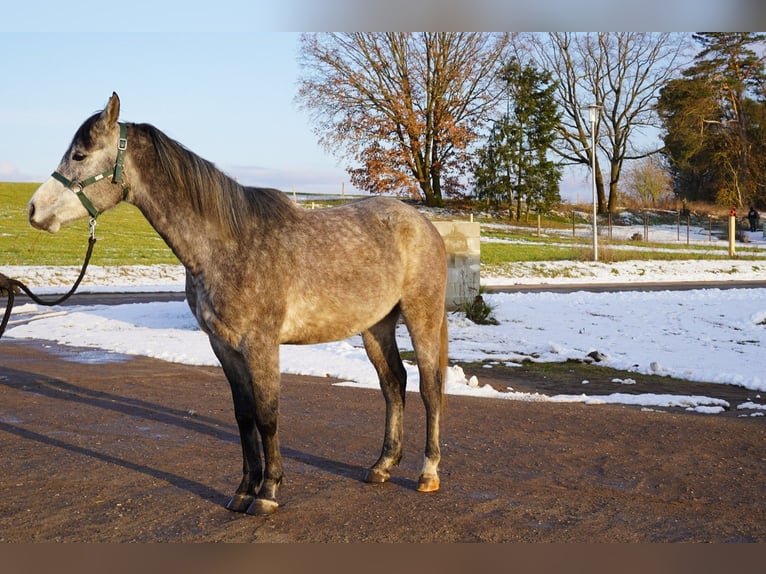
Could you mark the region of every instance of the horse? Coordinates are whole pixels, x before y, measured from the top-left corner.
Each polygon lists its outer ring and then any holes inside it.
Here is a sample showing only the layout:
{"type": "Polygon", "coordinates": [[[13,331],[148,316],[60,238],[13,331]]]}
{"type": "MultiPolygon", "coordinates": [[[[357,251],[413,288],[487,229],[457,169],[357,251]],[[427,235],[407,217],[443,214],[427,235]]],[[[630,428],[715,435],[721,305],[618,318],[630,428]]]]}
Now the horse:
{"type": "Polygon", "coordinates": [[[424,459],[416,487],[419,492],[438,492],[440,452],[439,434],[447,364],[448,339],[445,301],[447,274],[445,245],[436,228],[416,209],[395,198],[370,197],[319,210],[304,209],[278,190],[244,186],[150,124],[119,122],[120,98],[113,92],[104,109],[92,115],[80,125],[54,174],[35,191],[28,204],[28,218],[32,227],[54,233],[69,222],[98,215],[124,201],[137,207],[186,268],[186,300],[216,355],[230,387],[242,450],[243,473],[241,482],[225,507],[232,511],[265,516],[276,511],[283,470],[278,431],[280,370],[279,349],[280,344],[310,344],[339,340],[361,333],[364,349],[376,371],[385,402],[385,428],[380,457],[364,474],[365,483],[388,482],[392,468],[401,462],[406,375],[395,337],[396,324],[403,319],[415,352],[426,421],[424,459]]]}

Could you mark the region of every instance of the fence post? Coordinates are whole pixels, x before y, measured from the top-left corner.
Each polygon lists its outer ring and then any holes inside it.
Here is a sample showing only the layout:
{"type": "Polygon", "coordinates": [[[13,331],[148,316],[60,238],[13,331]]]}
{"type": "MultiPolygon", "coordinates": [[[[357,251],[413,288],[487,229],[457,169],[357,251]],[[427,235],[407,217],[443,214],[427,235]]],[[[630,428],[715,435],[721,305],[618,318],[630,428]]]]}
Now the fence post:
{"type": "Polygon", "coordinates": [[[688,214],[686,219],[687,235],[687,242],[686,240],[687,247],[690,243],[690,217],[688,214]]]}
{"type": "Polygon", "coordinates": [[[649,231],[648,216],[646,212],[645,211],[643,215],[644,231],[644,241],[648,242],[649,238],[649,231]]]}
{"type": "Polygon", "coordinates": [[[735,246],[736,224],[736,213],[734,209],[732,209],[729,218],[729,256],[734,258],[735,254],[735,246]]]}

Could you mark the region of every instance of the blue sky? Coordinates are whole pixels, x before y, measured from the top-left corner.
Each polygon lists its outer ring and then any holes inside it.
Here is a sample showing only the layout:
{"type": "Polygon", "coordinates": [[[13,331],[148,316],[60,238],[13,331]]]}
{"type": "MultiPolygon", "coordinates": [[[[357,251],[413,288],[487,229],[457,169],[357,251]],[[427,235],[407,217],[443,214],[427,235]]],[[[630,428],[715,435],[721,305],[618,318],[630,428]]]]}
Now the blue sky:
{"type": "MultiPolygon", "coordinates": [[[[42,181],[54,170],[78,126],[90,114],[102,108],[113,90],[121,96],[123,121],[150,122],[243,183],[276,187],[300,192],[353,193],[342,161],[320,149],[307,117],[296,105],[298,32],[287,30],[452,29],[625,29],[628,21],[633,28],[682,30],[752,28],[763,21],[763,9],[753,15],[754,0],[709,0],[701,10],[697,0],[648,0],[633,5],[602,0],[540,0],[532,4],[515,0],[391,0],[382,3],[363,0],[284,0],[278,3],[259,0],[223,0],[202,4],[181,0],[115,2],[106,4],[99,0],[74,0],[52,3],[47,0],[24,0],[0,8],[0,181],[42,181]]],[[[590,187],[588,170],[581,170],[562,181],[562,195],[587,197],[590,187]]]]}
{"type": "Polygon", "coordinates": [[[299,110],[294,99],[297,89],[298,33],[264,32],[251,33],[163,32],[110,34],[34,33],[0,33],[0,53],[15,55],[0,62],[0,181],[42,181],[54,170],[78,126],[87,116],[103,107],[113,90],[120,94],[122,120],[151,123],[242,182],[310,192],[340,192],[345,182],[347,194],[352,191],[343,167],[318,146],[305,113],[299,110]]]}

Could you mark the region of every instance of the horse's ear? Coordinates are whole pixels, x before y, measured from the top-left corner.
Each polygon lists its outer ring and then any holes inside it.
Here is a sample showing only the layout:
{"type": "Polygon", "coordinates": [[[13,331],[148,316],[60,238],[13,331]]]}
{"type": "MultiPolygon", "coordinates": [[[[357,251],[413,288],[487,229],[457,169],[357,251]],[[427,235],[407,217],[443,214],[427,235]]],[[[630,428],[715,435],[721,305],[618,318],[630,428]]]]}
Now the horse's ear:
{"type": "Polygon", "coordinates": [[[107,126],[117,123],[119,117],[120,105],[120,100],[116,92],[114,91],[101,115],[102,119],[106,122],[107,126]]]}

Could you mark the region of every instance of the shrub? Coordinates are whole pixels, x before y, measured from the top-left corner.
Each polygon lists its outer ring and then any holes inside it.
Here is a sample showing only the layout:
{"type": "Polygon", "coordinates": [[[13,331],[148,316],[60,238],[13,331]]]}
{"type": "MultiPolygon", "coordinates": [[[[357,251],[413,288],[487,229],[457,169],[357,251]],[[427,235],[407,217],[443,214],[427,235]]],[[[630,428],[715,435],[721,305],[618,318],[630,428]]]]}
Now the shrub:
{"type": "Polygon", "coordinates": [[[465,313],[467,318],[475,323],[485,325],[498,325],[499,323],[492,315],[494,307],[486,303],[481,295],[476,295],[472,302],[464,304],[463,310],[465,313]]]}

